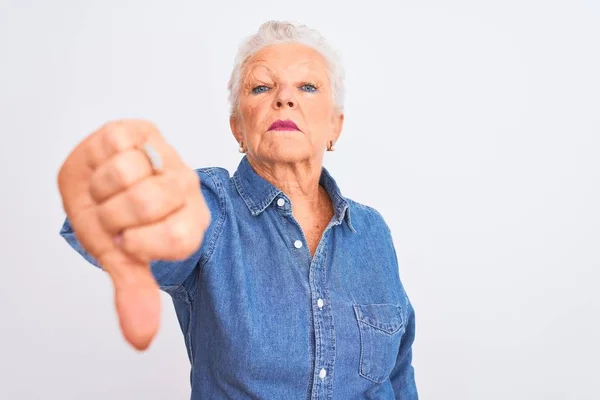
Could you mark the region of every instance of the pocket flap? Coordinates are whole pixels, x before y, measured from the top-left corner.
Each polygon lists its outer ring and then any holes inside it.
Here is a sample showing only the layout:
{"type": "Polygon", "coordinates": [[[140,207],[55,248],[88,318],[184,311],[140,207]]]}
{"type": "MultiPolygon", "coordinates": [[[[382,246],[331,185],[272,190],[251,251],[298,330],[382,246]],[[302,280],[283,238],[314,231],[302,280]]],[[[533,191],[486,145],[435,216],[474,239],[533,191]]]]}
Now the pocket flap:
{"type": "Polygon", "coordinates": [[[399,330],[403,325],[403,318],[401,306],[394,304],[383,303],[379,304],[355,304],[353,305],[357,320],[375,328],[391,334],[399,330]]]}

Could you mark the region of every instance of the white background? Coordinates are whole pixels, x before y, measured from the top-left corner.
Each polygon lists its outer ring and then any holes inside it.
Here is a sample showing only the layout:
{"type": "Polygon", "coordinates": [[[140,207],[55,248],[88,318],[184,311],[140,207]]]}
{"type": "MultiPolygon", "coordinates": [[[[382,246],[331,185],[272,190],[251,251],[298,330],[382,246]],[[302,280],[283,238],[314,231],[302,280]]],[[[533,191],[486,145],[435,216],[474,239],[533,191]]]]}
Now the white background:
{"type": "Polygon", "coordinates": [[[241,156],[229,129],[226,85],[238,43],[267,19],[291,19],[320,30],[342,54],[347,72],[346,126],[334,153],[327,153],[325,162],[346,196],[379,209],[391,227],[398,253],[401,277],[417,312],[417,331],[413,357],[421,399],[500,400],[600,399],[600,298],[597,294],[600,232],[600,1],[543,1],[321,1],[0,1],[0,172],[1,176],[0,399],[184,399],[189,397],[189,362],[170,298],[164,293],[162,329],[147,353],[137,353],[124,342],[118,329],[109,277],[85,262],[58,234],[64,216],[56,184],[58,167],[78,142],[106,121],[128,117],[152,119],[191,167],[223,166],[233,172],[241,156]]]}

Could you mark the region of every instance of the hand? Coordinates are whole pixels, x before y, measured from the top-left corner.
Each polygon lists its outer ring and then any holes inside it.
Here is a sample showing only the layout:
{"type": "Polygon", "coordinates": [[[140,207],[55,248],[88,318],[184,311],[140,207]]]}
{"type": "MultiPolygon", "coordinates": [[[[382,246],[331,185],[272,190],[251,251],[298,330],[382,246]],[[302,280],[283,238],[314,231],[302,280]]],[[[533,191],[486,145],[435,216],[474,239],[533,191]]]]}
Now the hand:
{"type": "Polygon", "coordinates": [[[167,144],[155,126],[148,121],[127,120],[108,123],[82,141],[71,153],[61,167],[58,176],[58,185],[65,211],[75,234],[82,247],[93,256],[110,276],[115,289],[115,303],[121,329],[126,340],[138,350],[146,350],[157,331],[160,319],[160,300],[159,287],[152,274],[149,263],[153,260],[182,260],[193,254],[199,247],[210,221],[210,213],[200,190],[198,175],[182,161],[173,148],[167,144]],[[148,158],[141,148],[146,142],[152,145],[163,158],[163,171],[155,175],[148,158]]]}

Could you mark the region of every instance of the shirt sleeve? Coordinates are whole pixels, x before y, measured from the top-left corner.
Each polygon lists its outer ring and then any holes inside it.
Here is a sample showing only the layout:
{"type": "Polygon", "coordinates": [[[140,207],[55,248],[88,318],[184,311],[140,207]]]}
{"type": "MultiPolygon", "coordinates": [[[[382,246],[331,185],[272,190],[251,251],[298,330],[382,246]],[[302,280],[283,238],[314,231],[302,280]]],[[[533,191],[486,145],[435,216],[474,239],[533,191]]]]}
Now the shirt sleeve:
{"type": "Polygon", "coordinates": [[[395,277],[400,283],[401,289],[403,293],[405,304],[405,331],[401,339],[401,342],[394,367],[390,375],[390,380],[394,390],[396,400],[418,400],[418,393],[415,380],[414,368],[412,364],[412,348],[415,337],[415,331],[416,327],[415,318],[415,311],[403,285],[400,276],[399,264],[396,250],[390,229],[386,222],[387,237],[390,243],[390,249],[394,259],[395,277]]]}
{"type": "MultiPolygon", "coordinates": [[[[200,271],[210,257],[212,253],[224,222],[225,207],[223,182],[219,178],[217,168],[196,169],[203,195],[211,214],[211,222],[204,235],[203,242],[195,252],[185,260],[176,261],[158,260],[151,262],[151,270],[158,284],[162,290],[172,293],[174,289],[182,286],[197,267],[200,271]]],[[[102,268],[98,261],[82,247],[73,231],[69,220],[66,217],[59,233],[75,251],[91,264],[97,267],[102,268]]]]}
{"type": "Polygon", "coordinates": [[[399,351],[397,357],[395,365],[390,375],[390,380],[394,390],[396,400],[418,400],[418,394],[414,374],[414,369],[412,365],[412,346],[415,336],[415,312],[407,296],[407,317],[405,333],[403,335],[399,351]]]}

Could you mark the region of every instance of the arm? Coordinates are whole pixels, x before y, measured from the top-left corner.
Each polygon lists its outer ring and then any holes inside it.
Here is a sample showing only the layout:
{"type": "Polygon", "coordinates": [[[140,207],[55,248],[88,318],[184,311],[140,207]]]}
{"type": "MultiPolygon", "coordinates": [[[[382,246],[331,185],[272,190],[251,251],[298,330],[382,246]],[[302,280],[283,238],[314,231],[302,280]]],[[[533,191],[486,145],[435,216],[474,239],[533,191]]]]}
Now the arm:
{"type": "Polygon", "coordinates": [[[412,363],[412,347],[415,337],[415,331],[416,327],[415,320],[415,311],[400,278],[399,264],[396,250],[389,225],[385,224],[387,228],[388,238],[394,261],[392,264],[394,268],[395,277],[398,281],[405,300],[405,313],[404,317],[405,325],[405,331],[402,337],[395,365],[390,375],[390,380],[394,390],[396,400],[418,400],[418,396],[412,363]]]}
{"type": "MultiPolygon", "coordinates": [[[[159,285],[160,289],[170,294],[184,284],[188,292],[192,292],[191,287],[193,283],[188,279],[196,267],[201,270],[211,254],[224,222],[224,196],[222,185],[217,182],[218,176],[214,169],[210,168],[196,169],[200,181],[202,193],[211,215],[211,222],[206,232],[201,245],[194,253],[184,260],[177,261],[155,260],[150,264],[153,275],[159,285]]],[[[77,238],[73,230],[69,219],[65,218],[59,233],[73,249],[91,264],[98,268],[103,269],[98,260],[85,250],[77,238]]]]}
{"type": "Polygon", "coordinates": [[[415,336],[415,314],[410,300],[406,296],[407,304],[407,312],[406,329],[402,339],[395,365],[390,376],[390,380],[394,389],[395,398],[399,400],[418,400],[418,396],[414,374],[414,369],[412,365],[412,346],[415,336]]]}
{"type": "Polygon", "coordinates": [[[201,247],[212,217],[208,206],[202,195],[197,172],[187,166],[153,123],[143,120],[121,120],[108,122],[89,135],[72,150],[59,169],[57,183],[68,222],[61,231],[70,244],[94,265],[99,265],[109,274],[114,286],[115,305],[121,329],[126,340],[140,351],[147,348],[158,330],[161,310],[158,281],[153,273],[160,264],[155,262],[153,272],[151,265],[153,260],[171,260],[171,265],[186,266],[178,269],[162,268],[167,275],[160,277],[164,288],[166,284],[182,285],[188,276],[196,277],[192,272],[202,257],[196,262],[185,263],[201,247]]]}

